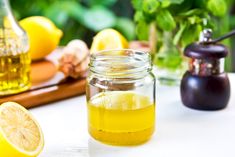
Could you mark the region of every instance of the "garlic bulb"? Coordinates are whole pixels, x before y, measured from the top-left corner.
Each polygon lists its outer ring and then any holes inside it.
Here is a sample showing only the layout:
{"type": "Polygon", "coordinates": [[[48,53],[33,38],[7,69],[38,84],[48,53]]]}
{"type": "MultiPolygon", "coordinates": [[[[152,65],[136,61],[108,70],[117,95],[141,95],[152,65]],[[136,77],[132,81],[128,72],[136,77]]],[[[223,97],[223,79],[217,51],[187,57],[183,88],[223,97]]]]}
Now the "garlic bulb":
{"type": "Polygon", "coordinates": [[[76,39],[69,42],[66,47],[64,47],[62,56],[59,60],[59,70],[63,72],[65,76],[66,77],[70,77],[74,78],[85,77],[84,75],[85,75],[88,68],[89,60],[89,50],[85,42],[81,40],[76,39]]]}

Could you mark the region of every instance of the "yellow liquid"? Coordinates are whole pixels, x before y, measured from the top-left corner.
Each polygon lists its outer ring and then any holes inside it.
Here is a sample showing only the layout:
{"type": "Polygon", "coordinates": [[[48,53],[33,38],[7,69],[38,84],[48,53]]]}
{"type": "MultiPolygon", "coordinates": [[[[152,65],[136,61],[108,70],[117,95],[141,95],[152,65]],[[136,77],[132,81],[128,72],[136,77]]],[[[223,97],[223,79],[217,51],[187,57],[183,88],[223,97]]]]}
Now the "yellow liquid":
{"type": "Polygon", "coordinates": [[[89,132],[93,138],[106,143],[117,145],[134,145],[139,144],[145,142],[150,138],[154,131],[155,117],[155,109],[154,104],[150,101],[149,97],[136,94],[132,92],[125,92],[123,91],[119,92],[107,92],[101,93],[93,97],[88,103],[88,116],[89,132]]]}
{"type": "Polygon", "coordinates": [[[2,95],[6,95],[18,93],[28,89],[30,86],[30,58],[28,54],[29,53],[21,53],[23,54],[8,56],[1,56],[0,54],[0,96],[2,95]]]}

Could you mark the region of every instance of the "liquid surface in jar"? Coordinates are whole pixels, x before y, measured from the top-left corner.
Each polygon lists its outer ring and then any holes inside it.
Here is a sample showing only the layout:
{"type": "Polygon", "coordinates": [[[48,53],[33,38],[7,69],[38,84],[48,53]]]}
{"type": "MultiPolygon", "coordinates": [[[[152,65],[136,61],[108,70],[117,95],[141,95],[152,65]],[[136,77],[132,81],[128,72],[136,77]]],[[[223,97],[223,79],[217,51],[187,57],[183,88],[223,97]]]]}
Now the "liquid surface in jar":
{"type": "Polygon", "coordinates": [[[30,87],[30,58],[28,54],[29,53],[20,53],[22,54],[14,55],[6,55],[0,56],[0,96],[3,95],[13,94],[18,93],[27,89],[30,87]]]}
{"type": "Polygon", "coordinates": [[[134,145],[139,144],[145,142],[150,138],[154,131],[155,117],[155,108],[149,97],[137,94],[133,92],[121,91],[114,91],[112,92],[104,92],[94,96],[88,103],[88,115],[89,131],[92,137],[100,141],[111,144],[118,145],[134,145]]]}

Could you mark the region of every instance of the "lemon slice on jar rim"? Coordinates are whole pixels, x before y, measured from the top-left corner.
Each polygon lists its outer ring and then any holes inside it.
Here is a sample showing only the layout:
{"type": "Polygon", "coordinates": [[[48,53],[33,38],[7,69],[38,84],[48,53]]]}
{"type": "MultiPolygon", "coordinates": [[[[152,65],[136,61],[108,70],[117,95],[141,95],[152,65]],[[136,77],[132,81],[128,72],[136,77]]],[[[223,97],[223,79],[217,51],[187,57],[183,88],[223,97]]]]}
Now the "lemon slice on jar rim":
{"type": "Polygon", "coordinates": [[[33,117],[25,108],[18,104],[14,102],[6,102],[1,105],[0,108],[0,157],[35,157],[39,155],[42,150],[44,146],[44,140],[42,131],[39,125],[35,119],[33,117]]]}

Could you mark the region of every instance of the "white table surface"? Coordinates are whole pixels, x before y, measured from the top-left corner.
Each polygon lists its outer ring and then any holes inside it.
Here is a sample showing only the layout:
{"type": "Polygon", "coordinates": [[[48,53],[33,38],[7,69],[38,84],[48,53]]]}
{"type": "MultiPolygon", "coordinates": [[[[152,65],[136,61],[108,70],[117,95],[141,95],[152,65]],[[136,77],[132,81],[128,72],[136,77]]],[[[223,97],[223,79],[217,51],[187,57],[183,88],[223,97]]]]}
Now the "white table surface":
{"type": "Polygon", "coordinates": [[[157,105],[156,110],[157,114],[156,125],[156,132],[150,141],[140,146],[124,147],[118,147],[106,145],[96,141],[90,137],[87,131],[87,115],[85,95],[72,98],[54,103],[44,106],[35,108],[30,110],[39,122],[43,130],[45,138],[45,148],[39,157],[234,157],[235,155],[235,74],[229,74],[232,89],[230,101],[228,106],[226,109],[218,111],[199,111],[190,109],[183,106],[180,100],[179,87],[157,86],[157,105]]]}

